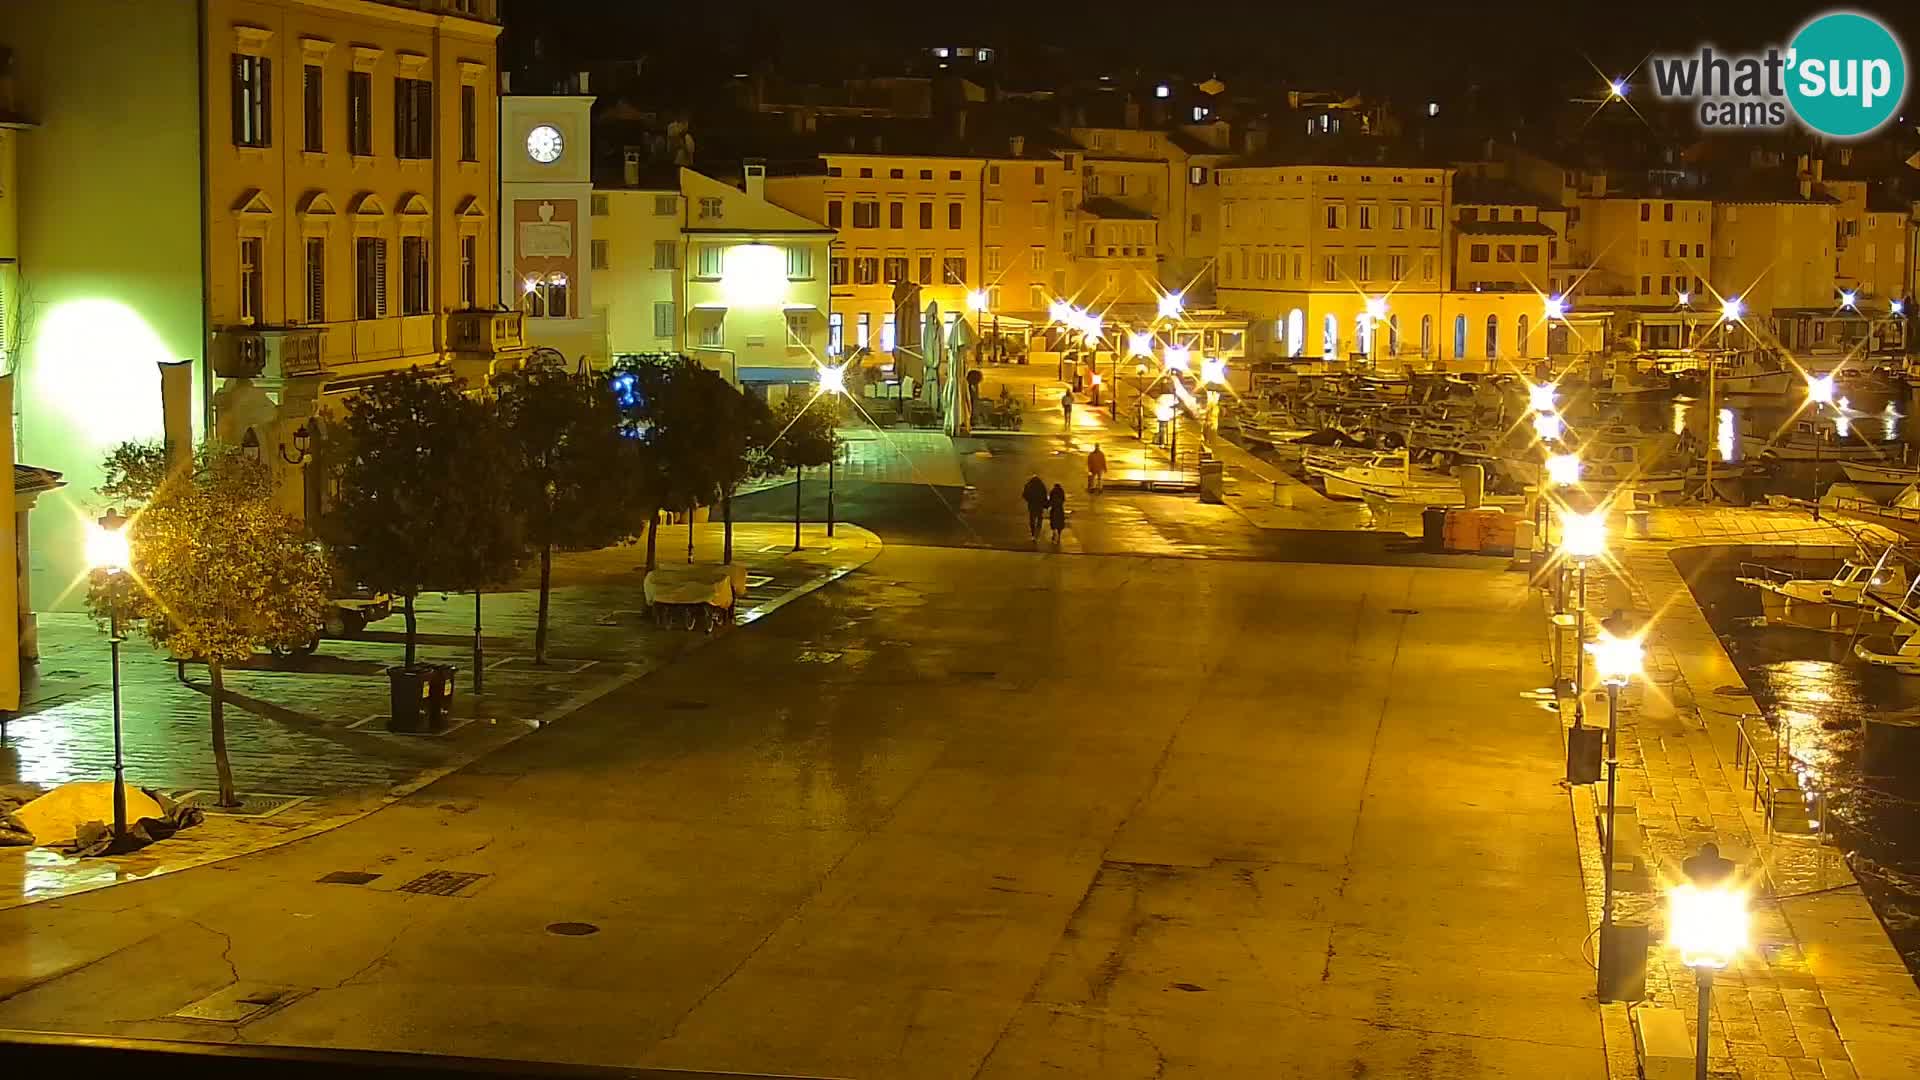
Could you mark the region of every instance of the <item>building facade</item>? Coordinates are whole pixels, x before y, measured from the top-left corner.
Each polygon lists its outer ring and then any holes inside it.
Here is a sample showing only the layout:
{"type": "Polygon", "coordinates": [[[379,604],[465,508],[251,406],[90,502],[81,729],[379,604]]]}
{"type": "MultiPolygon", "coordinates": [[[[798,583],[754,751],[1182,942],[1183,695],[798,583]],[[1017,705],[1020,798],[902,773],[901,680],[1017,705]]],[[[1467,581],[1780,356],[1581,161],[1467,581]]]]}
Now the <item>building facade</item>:
{"type": "Polygon", "coordinates": [[[569,363],[605,367],[609,357],[605,315],[596,298],[592,268],[604,251],[594,230],[603,215],[596,215],[591,170],[591,97],[583,95],[537,96],[513,95],[500,99],[499,292],[524,314],[528,347],[555,350],[569,363]]]}
{"type": "MultiPolygon", "coordinates": [[[[303,481],[303,433],[371,375],[414,366],[484,371],[519,346],[518,315],[498,312],[492,219],[496,188],[496,0],[235,0],[133,5],[97,0],[0,8],[0,43],[15,51],[18,94],[40,123],[19,144],[21,228],[16,294],[32,324],[19,343],[21,456],[69,475],[69,492],[92,492],[104,451],[126,438],[215,438],[252,449],[284,473],[288,509],[303,511],[314,496],[303,481]],[[160,365],[185,360],[192,366],[172,425],[163,424],[160,365]]],[[[42,594],[65,591],[79,570],[79,517],[45,512],[35,522],[36,577],[42,594]]]]}

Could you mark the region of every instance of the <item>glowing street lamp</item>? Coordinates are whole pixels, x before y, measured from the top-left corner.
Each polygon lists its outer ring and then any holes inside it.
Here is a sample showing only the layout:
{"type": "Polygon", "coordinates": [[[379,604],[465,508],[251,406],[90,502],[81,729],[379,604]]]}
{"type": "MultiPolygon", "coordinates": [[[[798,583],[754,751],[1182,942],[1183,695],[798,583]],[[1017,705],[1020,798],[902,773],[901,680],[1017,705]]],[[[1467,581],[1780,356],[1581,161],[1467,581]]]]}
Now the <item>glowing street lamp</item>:
{"type": "MultiPolygon", "coordinates": [[[[846,394],[844,366],[816,365],[818,391],[821,396],[841,396],[846,394]]],[[[835,524],[835,462],[838,455],[837,446],[829,457],[829,486],[827,498],[826,533],[829,538],[833,537],[835,524]]]]}
{"type": "Polygon", "coordinates": [[[1067,324],[1075,310],[1072,306],[1064,300],[1056,298],[1049,303],[1048,312],[1050,322],[1063,325],[1067,324]]]}
{"type": "Polygon", "coordinates": [[[1721,305],[1721,315],[1723,320],[1731,322],[1740,320],[1744,310],[1743,301],[1737,296],[1732,296],[1724,299],[1721,305]]]}
{"type": "Polygon", "coordinates": [[[1182,317],[1183,311],[1183,294],[1179,292],[1170,292],[1159,297],[1157,307],[1159,319],[1178,319],[1182,317]]]}
{"type": "Polygon", "coordinates": [[[1163,352],[1165,365],[1169,370],[1185,372],[1190,371],[1191,365],[1190,347],[1183,345],[1170,344],[1165,347],[1163,352]]]}
{"type": "Polygon", "coordinates": [[[1566,300],[1560,296],[1548,296],[1544,302],[1545,316],[1550,321],[1564,319],[1567,308],[1566,300]]]}
{"type": "Polygon", "coordinates": [[[1555,387],[1551,384],[1528,384],[1528,390],[1529,408],[1536,413],[1552,413],[1555,408],[1555,387]]]}
{"type": "Polygon", "coordinates": [[[1149,333],[1128,333],[1128,351],[1130,356],[1151,355],[1153,348],[1153,336],[1149,333]]]}
{"type": "Polygon", "coordinates": [[[988,294],[983,290],[972,290],[965,296],[968,309],[975,312],[980,312],[986,310],[988,306],[988,294]]]}
{"type": "Polygon", "coordinates": [[[1825,416],[1825,407],[1833,402],[1835,394],[1834,378],[1832,374],[1821,376],[1807,376],[1807,397],[1815,412],[1812,507],[1813,520],[1819,521],[1821,512],[1820,504],[1821,494],[1820,481],[1821,453],[1825,438],[1824,422],[1825,416]]]}
{"type": "Polygon", "coordinates": [[[120,645],[123,639],[119,618],[119,594],[131,561],[127,517],[110,508],[95,523],[88,526],[85,544],[87,562],[106,576],[110,622],[111,684],[112,688],[114,756],[113,779],[114,837],[116,847],[127,840],[127,817],[124,784],[123,737],[120,667],[120,645]]]}
{"type": "Polygon", "coordinates": [[[1716,845],[1704,844],[1699,853],[1682,861],[1689,881],[1670,890],[1667,936],[1683,963],[1694,971],[1699,993],[1696,1029],[1696,1078],[1707,1076],[1708,1040],[1714,973],[1730,965],[1747,946],[1749,921],[1745,892],[1732,880],[1733,862],[1720,856],[1716,845]]]}
{"type": "Polygon", "coordinates": [[[1598,640],[1585,647],[1592,657],[1597,674],[1606,687],[1608,699],[1607,820],[1603,858],[1603,907],[1599,946],[1597,994],[1602,1002],[1612,1000],[1608,978],[1613,966],[1607,961],[1616,948],[1613,938],[1613,901],[1612,892],[1615,846],[1615,809],[1618,761],[1617,736],[1619,692],[1642,671],[1643,650],[1639,638],[1618,637],[1610,630],[1604,630],[1598,640]]]}
{"type": "Polygon", "coordinates": [[[1216,357],[1207,357],[1202,360],[1201,377],[1204,384],[1217,385],[1224,384],[1226,380],[1226,364],[1223,359],[1216,357]]]}
{"type": "Polygon", "coordinates": [[[1855,309],[1857,301],[1857,292],[1850,290],[1845,290],[1841,292],[1841,307],[1845,309],[1855,309]]]}
{"type": "Polygon", "coordinates": [[[1388,308],[1388,303],[1385,297],[1368,297],[1365,302],[1366,314],[1370,320],[1377,321],[1385,319],[1388,308]]]}
{"type": "Polygon", "coordinates": [[[1614,79],[1608,84],[1609,99],[1622,100],[1627,96],[1629,85],[1624,79],[1614,79]]]}
{"type": "Polygon", "coordinates": [[[1904,314],[1905,305],[1903,300],[1897,299],[1889,301],[1889,311],[1892,316],[1900,316],[1904,314]]]}
{"type": "Polygon", "coordinates": [[[1691,301],[1690,291],[1679,291],[1677,298],[1677,303],[1679,307],[1686,308],[1690,307],[1691,301]]]}
{"type": "Polygon", "coordinates": [[[1542,441],[1553,441],[1559,439],[1564,431],[1564,423],[1557,413],[1550,412],[1539,412],[1533,417],[1533,426],[1536,434],[1542,441]]]}
{"type": "Polygon", "coordinates": [[[1579,483],[1581,475],[1581,462],[1577,455],[1569,453],[1559,453],[1548,456],[1545,463],[1548,479],[1553,486],[1563,488],[1579,483]]]}

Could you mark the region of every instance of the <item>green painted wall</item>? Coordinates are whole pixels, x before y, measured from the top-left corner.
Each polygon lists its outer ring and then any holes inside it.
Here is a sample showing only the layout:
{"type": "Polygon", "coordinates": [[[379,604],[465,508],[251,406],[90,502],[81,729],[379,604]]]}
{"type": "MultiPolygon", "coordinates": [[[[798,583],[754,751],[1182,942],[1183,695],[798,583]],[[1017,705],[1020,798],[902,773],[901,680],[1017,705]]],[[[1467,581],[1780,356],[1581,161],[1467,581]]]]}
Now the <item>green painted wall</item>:
{"type": "Polygon", "coordinates": [[[39,128],[21,134],[18,167],[20,247],[19,300],[30,305],[31,321],[17,366],[20,424],[17,460],[61,470],[69,482],[64,492],[42,500],[32,515],[31,574],[33,602],[41,610],[78,607],[83,522],[100,511],[98,464],[106,450],[126,438],[158,437],[162,429],[157,362],[204,357],[198,3],[193,0],[45,0],[0,4],[0,42],[14,51],[18,106],[39,128]]]}

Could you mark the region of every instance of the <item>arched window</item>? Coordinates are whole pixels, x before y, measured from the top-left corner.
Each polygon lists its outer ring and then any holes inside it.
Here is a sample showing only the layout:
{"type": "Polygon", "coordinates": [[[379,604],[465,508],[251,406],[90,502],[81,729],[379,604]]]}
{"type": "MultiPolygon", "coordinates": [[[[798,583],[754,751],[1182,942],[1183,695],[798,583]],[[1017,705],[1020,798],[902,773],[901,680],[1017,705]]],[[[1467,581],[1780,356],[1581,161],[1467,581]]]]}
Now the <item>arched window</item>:
{"type": "Polygon", "coordinates": [[[1356,350],[1361,354],[1369,357],[1372,353],[1372,344],[1371,321],[1367,314],[1363,312],[1355,316],[1355,334],[1356,350]]]}
{"type": "Polygon", "coordinates": [[[1529,317],[1523,313],[1517,317],[1517,355],[1523,358],[1528,356],[1529,317]]]}
{"type": "Polygon", "coordinates": [[[1388,351],[1390,355],[1398,356],[1400,352],[1400,336],[1398,318],[1397,314],[1389,317],[1389,334],[1388,351]]]}
{"type": "Polygon", "coordinates": [[[1498,320],[1497,315],[1489,314],[1486,321],[1485,344],[1485,355],[1488,360],[1494,360],[1497,356],[1498,320]]]}
{"type": "Polygon", "coordinates": [[[1335,359],[1338,355],[1339,337],[1338,333],[1339,327],[1337,317],[1330,313],[1324,317],[1323,326],[1323,356],[1328,359],[1335,359]]]}
{"type": "Polygon", "coordinates": [[[522,308],[526,315],[537,318],[545,315],[544,293],[541,287],[541,280],[537,277],[529,277],[523,282],[522,299],[522,308]]]}
{"type": "Polygon", "coordinates": [[[1432,315],[1423,315],[1421,320],[1420,335],[1420,355],[1424,358],[1430,358],[1432,345],[1432,315]]]}
{"type": "Polygon", "coordinates": [[[1290,350],[1288,355],[1296,357],[1303,356],[1305,347],[1304,326],[1304,315],[1301,309],[1295,308],[1289,312],[1287,319],[1287,340],[1290,350]]]}
{"type": "Polygon", "coordinates": [[[554,272],[548,275],[546,282],[546,302],[547,316],[555,318],[566,318],[569,314],[569,276],[562,272],[554,272]]]}
{"type": "Polygon", "coordinates": [[[1467,321],[1465,315],[1457,315],[1454,327],[1453,359],[1464,359],[1466,347],[1467,331],[1467,321]]]}

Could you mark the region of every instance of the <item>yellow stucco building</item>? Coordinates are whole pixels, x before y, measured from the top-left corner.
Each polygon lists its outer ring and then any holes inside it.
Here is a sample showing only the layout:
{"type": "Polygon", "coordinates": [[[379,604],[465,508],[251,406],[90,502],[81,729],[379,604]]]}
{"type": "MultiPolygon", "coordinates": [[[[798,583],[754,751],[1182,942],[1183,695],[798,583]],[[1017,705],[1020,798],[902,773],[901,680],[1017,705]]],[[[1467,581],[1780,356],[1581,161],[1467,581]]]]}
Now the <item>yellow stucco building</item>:
{"type": "MultiPolygon", "coordinates": [[[[21,455],[67,473],[80,502],[89,498],[104,450],[125,439],[212,432],[295,474],[285,488],[291,509],[302,509],[310,497],[297,475],[305,444],[300,433],[370,375],[416,364],[481,375],[520,347],[519,315],[498,311],[492,219],[496,187],[497,0],[228,0],[146,4],[62,0],[0,6],[0,43],[14,50],[18,95],[41,126],[21,136],[19,304],[33,324],[19,345],[21,455]],[[163,427],[159,363],[191,361],[173,424],[163,427]]],[[[80,514],[38,514],[35,573],[43,593],[63,591],[78,571],[80,514]]]]}

